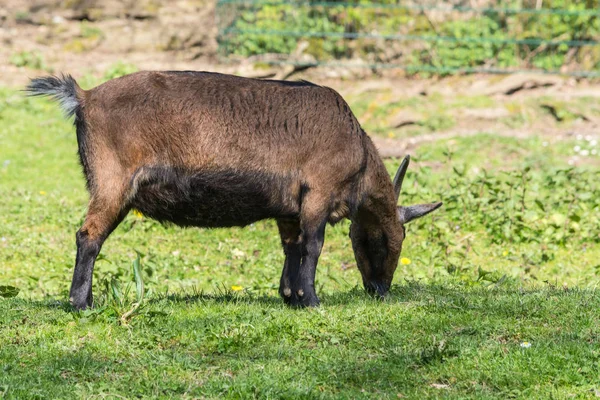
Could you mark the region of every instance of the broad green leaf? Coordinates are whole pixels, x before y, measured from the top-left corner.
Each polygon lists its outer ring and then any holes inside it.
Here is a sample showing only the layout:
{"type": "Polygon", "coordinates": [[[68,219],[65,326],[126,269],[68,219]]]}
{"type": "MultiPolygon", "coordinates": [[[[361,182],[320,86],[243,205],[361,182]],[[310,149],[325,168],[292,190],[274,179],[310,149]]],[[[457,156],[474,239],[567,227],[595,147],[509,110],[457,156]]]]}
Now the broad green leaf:
{"type": "Polygon", "coordinates": [[[13,286],[0,286],[0,297],[7,298],[12,298],[17,296],[20,291],[20,289],[13,286]]]}
{"type": "Polygon", "coordinates": [[[141,262],[140,253],[138,253],[136,258],[133,262],[133,273],[136,286],[136,299],[138,303],[142,301],[144,297],[144,284],[142,274],[141,262]]]}

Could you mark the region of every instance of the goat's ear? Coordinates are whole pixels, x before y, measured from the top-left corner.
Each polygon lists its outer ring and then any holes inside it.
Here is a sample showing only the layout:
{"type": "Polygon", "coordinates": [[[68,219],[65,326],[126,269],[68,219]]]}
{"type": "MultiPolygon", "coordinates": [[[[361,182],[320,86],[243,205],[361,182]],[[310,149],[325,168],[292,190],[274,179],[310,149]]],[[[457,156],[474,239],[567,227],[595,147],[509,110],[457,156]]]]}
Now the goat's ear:
{"type": "Polygon", "coordinates": [[[401,223],[404,224],[408,223],[415,219],[419,218],[430,213],[438,208],[442,206],[443,202],[436,202],[438,203],[423,204],[408,206],[407,207],[401,206],[398,207],[398,210],[401,223]]]}

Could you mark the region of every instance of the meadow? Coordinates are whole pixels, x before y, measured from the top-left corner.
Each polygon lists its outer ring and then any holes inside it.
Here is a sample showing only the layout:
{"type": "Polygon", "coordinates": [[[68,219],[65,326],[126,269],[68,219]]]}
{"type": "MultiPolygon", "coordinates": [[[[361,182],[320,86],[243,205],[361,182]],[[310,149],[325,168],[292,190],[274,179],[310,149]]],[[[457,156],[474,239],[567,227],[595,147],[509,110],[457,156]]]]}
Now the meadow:
{"type": "MultiPolygon", "coordinates": [[[[276,296],[283,259],[275,224],[271,220],[236,229],[184,229],[160,224],[132,212],[104,245],[94,273],[95,309],[74,313],[66,301],[75,255],[75,234],[85,215],[87,196],[76,154],[76,140],[72,123],[63,119],[56,105],[46,100],[25,98],[18,90],[0,87],[0,397],[9,398],[441,398],[592,398],[600,396],[599,306],[600,242],[600,172],[595,151],[598,138],[574,135],[558,140],[533,133],[525,137],[501,137],[482,130],[478,135],[427,142],[415,148],[400,203],[444,201],[443,209],[407,226],[407,238],[391,291],[384,302],[370,297],[363,290],[348,236],[348,221],[329,228],[317,273],[317,289],[323,305],[317,309],[291,310],[276,296]],[[586,150],[587,161],[569,165],[575,146],[586,150]]],[[[350,97],[350,105],[373,135],[389,136],[377,122],[386,117],[386,108],[369,111],[370,98],[350,97]]],[[[410,135],[448,126],[439,116],[452,113],[441,109],[410,135]]],[[[419,97],[393,107],[436,108],[419,97]]],[[[597,98],[577,99],[600,115],[597,98]]],[[[390,175],[401,160],[387,159],[390,175]]],[[[487,101],[459,97],[456,102],[487,101]]]]}

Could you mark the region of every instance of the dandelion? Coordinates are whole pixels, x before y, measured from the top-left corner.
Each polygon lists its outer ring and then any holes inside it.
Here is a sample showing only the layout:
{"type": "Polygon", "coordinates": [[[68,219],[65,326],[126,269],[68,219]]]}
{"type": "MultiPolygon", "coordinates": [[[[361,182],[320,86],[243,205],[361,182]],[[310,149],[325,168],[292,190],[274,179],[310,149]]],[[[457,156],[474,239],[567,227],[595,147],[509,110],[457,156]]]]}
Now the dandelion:
{"type": "Polygon", "coordinates": [[[411,264],[411,260],[409,258],[403,257],[402,257],[400,261],[402,265],[407,265],[411,264]]]}
{"type": "Polygon", "coordinates": [[[591,152],[592,155],[596,155],[597,154],[597,150],[596,149],[592,149],[591,152]]]}
{"type": "Polygon", "coordinates": [[[506,250],[504,250],[502,254],[504,257],[508,256],[509,252],[506,250]]]}
{"type": "Polygon", "coordinates": [[[582,150],[580,154],[585,157],[586,156],[588,156],[590,152],[588,151],[590,150],[582,150]]]}
{"type": "Polygon", "coordinates": [[[581,148],[579,145],[576,145],[573,150],[574,150],[575,154],[576,153],[580,152],[581,148]]]}
{"type": "Polygon", "coordinates": [[[595,147],[597,144],[598,143],[597,140],[592,140],[589,142],[590,146],[595,147]]]}
{"type": "Polygon", "coordinates": [[[142,218],[143,216],[143,215],[139,210],[135,209],[133,211],[134,216],[139,217],[137,218],[142,218]]]}
{"type": "Polygon", "coordinates": [[[46,192],[44,191],[39,191],[39,194],[42,195],[46,195],[46,192]]]}
{"type": "Polygon", "coordinates": [[[239,291],[243,290],[243,287],[239,285],[232,285],[231,288],[232,291],[239,291]]]}
{"type": "Polygon", "coordinates": [[[388,132],[388,137],[391,138],[395,137],[394,136],[394,135],[391,131],[389,134],[388,132]]]}
{"type": "Polygon", "coordinates": [[[520,342],[520,347],[523,348],[529,348],[531,347],[531,343],[526,341],[521,343],[520,342]]]}

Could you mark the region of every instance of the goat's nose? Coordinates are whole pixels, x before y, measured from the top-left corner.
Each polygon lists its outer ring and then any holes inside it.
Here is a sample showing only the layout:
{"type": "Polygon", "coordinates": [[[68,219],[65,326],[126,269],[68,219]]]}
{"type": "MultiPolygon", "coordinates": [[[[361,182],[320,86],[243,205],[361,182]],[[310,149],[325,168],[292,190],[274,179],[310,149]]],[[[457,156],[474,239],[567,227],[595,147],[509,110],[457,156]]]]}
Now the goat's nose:
{"type": "Polygon", "coordinates": [[[383,282],[374,280],[370,280],[366,286],[367,291],[373,295],[377,295],[383,298],[387,293],[389,289],[389,285],[383,282]]]}

